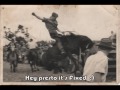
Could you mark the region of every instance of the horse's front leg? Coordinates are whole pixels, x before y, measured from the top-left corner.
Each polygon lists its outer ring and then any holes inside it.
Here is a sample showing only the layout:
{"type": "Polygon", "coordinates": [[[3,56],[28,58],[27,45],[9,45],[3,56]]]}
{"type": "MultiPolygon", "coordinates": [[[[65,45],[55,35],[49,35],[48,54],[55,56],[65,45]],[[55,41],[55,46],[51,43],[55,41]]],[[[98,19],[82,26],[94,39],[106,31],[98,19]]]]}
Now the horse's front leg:
{"type": "Polygon", "coordinates": [[[35,72],[37,69],[36,63],[33,65],[34,67],[35,72]]]}
{"type": "Polygon", "coordinates": [[[37,66],[37,62],[35,60],[33,63],[33,69],[34,71],[38,70],[37,66]]]}
{"type": "Polygon", "coordinates": [[[39,71],[39,67],[36,63],[36,67],[37,71],[39,71]]]}
{"type": "Polygon", "coordinates": [[[10,63],[10,71],[13,72],[13,61],[11,59],[9,63],[10,63]]]}
{"type": "Polygon", "coordinates": [[[13,72],[16,72],[16,65],[14,60],[13,65],[13,72]]]}
{"type": "Polygon", "coordinates": [[[33,62],[31,60],[30,63],[31,71],[34,72],[33,67],[33,62]]]}
{"type": "Polygon", "coordinates": [[[67,54],[69,55],[69,57],[75,65],[75,70],[74,70],[75,72],[78,68],[78,66],[77,59],[74,58],[71,53],[67,54]]]}
{"type": "Polygon", "coordinates": [[[74,69],[75,76],[81,76],[82,74],[80,70],[79,61],[73,57],[71,53],[69,53],[69,57],[73,62],[75,65],[75,71],[74,69]]]}
{"type": "Polygon", "coordinates": [[[10,61],[10,70],[12,73],[12,63],[10,61]]]}
{"type": "Polygon", "coordinates": [[[38,58],[36,62],[35,61],[36,70],[39,71],[39,65],[38,58]]]}

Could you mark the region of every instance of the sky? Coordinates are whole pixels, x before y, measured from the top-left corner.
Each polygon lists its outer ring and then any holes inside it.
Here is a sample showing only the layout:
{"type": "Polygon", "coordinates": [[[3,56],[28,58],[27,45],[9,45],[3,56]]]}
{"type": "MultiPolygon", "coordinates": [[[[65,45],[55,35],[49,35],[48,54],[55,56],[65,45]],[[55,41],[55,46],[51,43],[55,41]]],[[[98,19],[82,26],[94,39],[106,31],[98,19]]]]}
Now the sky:
{"type": "MultiPolygon", "coordinates": [[[[58,24],[58,28],[62,31],[74,31],[81,35],[85,35],[92,39],[93,40],[101,40],[101,38],[106,38],[110,36],[111,35],[111,31],[114,31],[116,34],[118,30],[118,12],[114,7],[113,5],[2,5],[1,10],[1,19],[2,27],[5,26],[9,28],[11,28],[12,31],[15,31],[17,28],[19,24],[20,24],[28,28],[28,31],[34,39],[34,42],[32,42],[32,46],[36,46],[34,45],[36,41],[45,40],[49,41],[51,39],[47,30],[44,23],[33,16],[30,14],[33,12],[35,12],[38,16],[43,17],[47,17],[48,19],[51,15],[53,11],[54,12],[58,13],[59,17],[57,18],[58,24]]],[[[3,44],[7,44],[8,42],[8,41],[3,39],[3,44]]],[[[2,29],[3,31],[3,28],[2,29]]]]}

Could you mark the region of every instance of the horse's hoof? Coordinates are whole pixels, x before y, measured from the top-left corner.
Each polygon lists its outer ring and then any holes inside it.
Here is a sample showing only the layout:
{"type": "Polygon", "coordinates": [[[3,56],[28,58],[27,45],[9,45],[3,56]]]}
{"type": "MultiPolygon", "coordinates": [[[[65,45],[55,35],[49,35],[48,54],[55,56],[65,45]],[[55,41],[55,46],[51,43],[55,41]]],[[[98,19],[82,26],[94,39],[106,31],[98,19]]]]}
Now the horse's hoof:
{"type": "Polygon", "coordinates": [[[62,70],[60,68],[59,72],[62,73],[62,70]]]}
{"type": "Polygon", "coordinates": [[[71,74],[73,73],[69,70],[67,70],[66,72],[67,74],[71,74]]]}
{"type": "Polygon", "coordinates": [[[80,77],[81,75],[80,71],[76,71],[75,75],[76,77],[80,77]]]}
{"type": "Polygon", "coordinates": [[[52,69],[51,68],[47,68],[48,71],[52,71],[52,69]]]}
{"type": "Polygon", "coordinates": [[[53,74],[54,72],[54,74],[58,74],[58,70],[54,70],[53,74]]]}

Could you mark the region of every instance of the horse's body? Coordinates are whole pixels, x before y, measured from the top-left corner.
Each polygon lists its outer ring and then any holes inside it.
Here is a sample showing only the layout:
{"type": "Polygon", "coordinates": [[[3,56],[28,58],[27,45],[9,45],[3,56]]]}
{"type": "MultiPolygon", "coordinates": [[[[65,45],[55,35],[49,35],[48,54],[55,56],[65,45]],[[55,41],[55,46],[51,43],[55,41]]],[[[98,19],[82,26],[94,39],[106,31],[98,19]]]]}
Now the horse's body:
{"type": "Polygon", "coordinates": [[[69,59],[67,58],[63,58],[61,57],[63,56],[59,55],[59,51],[57,47],[53,47],[49,48],[46,52],[42,52],[39,59],[40,63],[39,62],[40,66],[45,67],[43,68],[49,71],[54,70],[54,73],[61,72],[62,72],[62,69],[67,72],[67,71],[69,64],[69,59]],[[57,53],[56,56],[51,54],[55,54],[53,53],[57,53]]]}
{"type": "Polygon", "coordinates": [[[72,55],[72,54],[76,54],[78,57],[80,53],[80,49],[82,53],[83,52],[87,49],[91,48],[93,44],[92,40],[85,36],[79,35],[74,35],[72,34],[68,36],[64,36],[60,37],[60,39],[63,45],[64,49],[65,50],[67,55],[66,56],[66,57],[63,57],[61,54],[61,53],[56,44],[52,47],[47,50],[45,54],[43,54],[43,58],[41,58],[45,60],[41,60],[44,62],[44,66],[46,63],[46,67],[53,69],[54,67],[54,69],[58,69],[59,68],[59,64],[58,66],[59,63],[55,63],[60,61],[65,58],[68,57],[73,61],[71,62],[74,62],[76,68],[75,69],[75,74],[76,72],[76,71],[80,71],[80,64],[79,60],[76,60],[72,55]]]}
{"type": "Polygon", "coordinates": [[[11,72],[16,72],[16,68],[18,63],[18,55],[16,51],[10,51],[8,55],[8,59],[10,64],[10,68],[11,72]]]}
{"type": "Polygon", "coordinates": [[[39,66],[38,57],[37,49],[33,48],[35,49],[30,49],[27,55],[28,60],[31,68],[31,71],[34,72],[35,70],[39,70],[38,67],[39,66]]]}

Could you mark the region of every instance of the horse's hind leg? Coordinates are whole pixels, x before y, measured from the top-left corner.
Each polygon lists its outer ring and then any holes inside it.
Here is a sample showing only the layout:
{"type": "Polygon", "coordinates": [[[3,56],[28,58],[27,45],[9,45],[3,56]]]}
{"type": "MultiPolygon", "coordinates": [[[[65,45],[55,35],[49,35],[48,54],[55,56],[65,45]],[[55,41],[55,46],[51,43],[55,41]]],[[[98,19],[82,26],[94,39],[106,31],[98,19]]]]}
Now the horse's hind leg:
{"type": "Polygon", "coordinates": [[[40,62],[36,62],[35,67],[36,65],[36,70],[39,71],[39,64],[38,63],[40,62]]]}
{"type": "Polygon", "coordinates": [[[11,67],[11,72],[15,72],[14,62],[13,64],[12,62],[11,67]]]}
{"type": "Polygon", "coordinates": [[[13,72],[16,72],[17,63],[18,62],[14,61],[13,66],[13,72]]]}
{"type": "Polygon", "coordinates": [[[37,71],[39,71],[39,68],[36,64],[37,71]]]}
{"type": "Polygon", "coordinates": [[[13,72],[13,61],[10,61],[10,71],[13,72]]]}
{"type": "Polygon", "coordinates": [[[53,73],[56,74],[60,71],[56,68],[55,68],[53,73]]]}
{"type": "Polygon", "coordinates": [[[30,63],[31,71],[34,72],[33,67],[32,63],[31,65],[30,63]]]}
{"type": "Polygon", "coordinates": [[[34,62],[34,70],[36,71],[37,70],[36,65],[34,62]]]}
{"type": "Polygon", "coordinates": [[[18,64],[18,62],[17,61],[14,62],[15,66],[16,68],[18,64]]]}
{"type": "Polygon", "coordinates": [[[14,64],[13,65],[13,72],[16,72],[16,68],[14,64]]]}
{"type": "Polygon", "coordinates": [[[54,65],[54,70],[53,68],[54,72],[52,73],[56,74],[59,73],[60,70],[58,64],[56,63],[52,64],[54,65]]]}
{"type": "Polygon", "coordinates": [[[12,73],[12,64],[10,62],[10,70],[12,73]]]}

